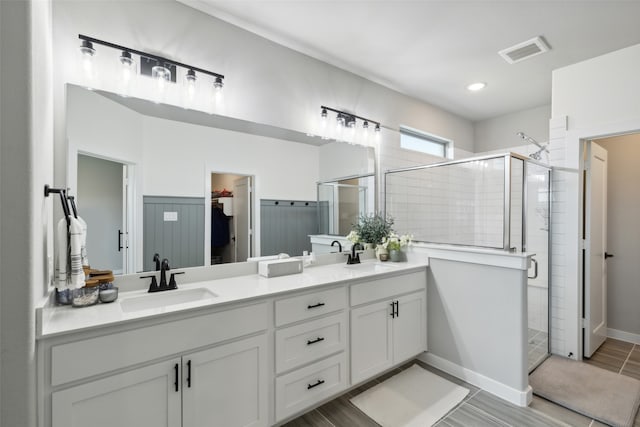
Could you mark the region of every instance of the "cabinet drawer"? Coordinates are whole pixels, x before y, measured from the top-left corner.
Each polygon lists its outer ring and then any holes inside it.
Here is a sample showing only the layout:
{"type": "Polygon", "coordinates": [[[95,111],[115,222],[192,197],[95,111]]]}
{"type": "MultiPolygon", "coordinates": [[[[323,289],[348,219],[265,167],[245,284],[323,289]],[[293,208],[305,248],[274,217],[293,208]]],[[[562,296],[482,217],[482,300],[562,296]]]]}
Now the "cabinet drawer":
{"type": "Polygon", "coordinates": [[[279,300],[275,301],[275,320],[276,326],[280,326],[291,323],[312,318],[346,308],[347,302],[346,287],[342,287],[336,288],[305,294],[279,300]]]}
{"type": "Polygon", "coordinates": [[[276,421],[281,420],[345,389],[347,385],[346,360],[344,352],[317,363],[276,378],[276,421]]]}
{"type": "Polygon", "coordinates": [[[356,284],[350,287],[351,305],[354,306],[383,299],[394,297],[406,293],[426,289],[426,268],[424,271],[384,278],[356,284]]]}
{"type": "Polygon", "coordinates": [[[51,350],[51,385],[55,386],[68,382],[104,373],[178,353],[257,332],[266,329],[268,315],[267,302],[159,324],[74,342],[53,346],[51,350]]]}
{"type": "Polygon", "coordinates": [[[278,330],[275,334],[276,370],[278,374],[306,363],[313,362],[333,353],[344,350],[346,346],[347,314],[343,312],[338,314],[278,330]]]}

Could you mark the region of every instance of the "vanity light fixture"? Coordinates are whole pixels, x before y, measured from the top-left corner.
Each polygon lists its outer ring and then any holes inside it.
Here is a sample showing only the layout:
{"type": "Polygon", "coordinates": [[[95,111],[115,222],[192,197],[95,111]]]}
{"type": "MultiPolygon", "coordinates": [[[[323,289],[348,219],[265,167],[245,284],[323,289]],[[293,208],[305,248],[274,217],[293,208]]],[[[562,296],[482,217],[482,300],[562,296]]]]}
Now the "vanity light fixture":
{"type": "Polygon", "coordinates": [[[357,120],[362,121],[362,138],[365,143],[368,138],[368,130],[371,124],[375,124],[375,132],[378,136],[381,129],[380,123],[357,115],[332,108],[324,106],[321,106],[321,124],[322,130],[321,137],[324,139],[331,139],[333,138],[327,134],[326,124],[329,111],[336,113],[336,122],[337,124],[335,137],[333,139],[342,140],[342,129],[346,127],[349,129],[348,135],[355,141],[358,137],[356,134],[357,120]]]}
{"type": "Polygon", "coordinates": [[[177,81],[177,71],[180,67],[186,71],[184,85],[187,98],[195,96],[196,90],[195,86],[196,78],[196,72],[211,76],[213,80],[213,86],[216,92],[220,92],[224,85],[224,75],[196,67],[159,56],[80,34],[78,36],[81,41],[80,51],[82,55],[83,68],[90,77],[92,70],[92,59],[96,52],[94,45],[99,45],[118,50],[122,52],[119,58],[122,69],[122,82],[124,86],[128,86],[129,82],[136,73],[135,62],[131,54],[140,56],[140,74],[150,76],[155,80],[156,94],[157,100],[161,99],[168,83],[177,81]]]}

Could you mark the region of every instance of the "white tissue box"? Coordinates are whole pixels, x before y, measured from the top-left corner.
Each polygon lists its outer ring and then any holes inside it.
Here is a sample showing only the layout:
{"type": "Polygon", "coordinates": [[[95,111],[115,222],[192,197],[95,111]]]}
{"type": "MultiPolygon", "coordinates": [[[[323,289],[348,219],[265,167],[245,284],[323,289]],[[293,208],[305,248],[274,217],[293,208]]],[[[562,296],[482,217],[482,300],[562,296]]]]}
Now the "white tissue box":
{"type": "Polygon", "coordinates": [[[302,260],[298,259],[287,258],[285,259],[262,261],[258,263],[258,271],[261,276],[268,277],[275,277],[293,274],[302,273],[303,269],[302,260]]]}

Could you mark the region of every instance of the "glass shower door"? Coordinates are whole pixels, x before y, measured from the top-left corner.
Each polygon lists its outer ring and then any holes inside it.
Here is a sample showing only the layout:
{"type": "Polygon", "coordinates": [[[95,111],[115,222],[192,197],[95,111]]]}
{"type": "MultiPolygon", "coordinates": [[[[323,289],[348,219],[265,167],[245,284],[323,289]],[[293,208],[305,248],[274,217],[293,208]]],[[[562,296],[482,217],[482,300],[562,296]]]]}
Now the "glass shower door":
{"type": "Polygon", "coordinates": [[[534,261],[528,273],[528,359],[529,372],[545,360],[549,353],[549,322],[550,234],[550,201],[551,169],[527,161],[526,184],[526,251],[534,254],[534,261]]]}

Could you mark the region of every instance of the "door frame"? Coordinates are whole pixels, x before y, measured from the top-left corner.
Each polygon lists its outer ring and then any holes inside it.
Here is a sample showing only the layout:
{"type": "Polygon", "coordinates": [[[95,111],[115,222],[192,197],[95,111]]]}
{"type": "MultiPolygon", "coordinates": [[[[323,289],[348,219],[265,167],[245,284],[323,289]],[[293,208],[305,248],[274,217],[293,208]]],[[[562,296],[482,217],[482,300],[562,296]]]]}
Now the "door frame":
{"type": "Polygon", "coordinates": [[[254,172],[236,170],[232,171],[217,167],[217,164],[213,162],[206,162],[204,173],[204,198],[205,202],[204,219],[205,220],[204,229],[205,236],[204,243],[204,266],[211,266],[211,241],[210,237],[211,233],[211,174],[227,174],[251,177],[252,183],[252,188],[250,201],[252,206],[250,219],[250,223],[253,224],[251,244],[251,252],[254,257],[260,255],[258,250],[260,243],[259,235],[260,227],[259,221],[260,215],[259,211],[260,207],[258,203],[256,203],[258,190],[258,177],[254,172]]]}
{"type": "MultiPolygon", "coordinates": [[[[129,161],[93,152],[80,149],[74,144],[69,143],[67,159],[67,171],[66,180],[68,188],[68,193],[71,195],[77,194],[78,155],[82,155],[118,163],[126,166],[127,172],[127,195],[123,194],[123,203],[125,198],[127,202],[123,207],[123,217],[126,216],[127,223],[122,225],[128,227],[128,237],[123,241],[125,247],[126,255],[126,263],[123,263],[123,270],[122,274],[132,274],[142,270],[142,244],[138,244],[139,238],[138,230],[142,230],[142,195],[140,185],[142,181],[137,179],[137,171],[136,164],[129,161]]],[[[124,176],[122,183],[124,191],[124,176]]],[[[90,231],[91,224],[87,224],[90,231]]]]}
{"type": "Polygon", "coordinates": [[[575,264],[567,257],[567,282],[565,288],[565,307],[566,312],[565,337],[565,356],[579,360],[584,359],[583,348],[584,343],[582,332],[582,307],[584,303],[584,296],[582,286],[585,266],[582,257],[582,252],[585,244],[582,239],[582,231],[585,225],[583,212],[585,184],[583,177],[585,172],[585,148],[588,141],[640,132],[640,119],[636,120],[605,124],[588,128],[578,129],[566,132],[564,137],[566,157],[566,162],[569,168],[565,169],[571,171],[572,164],[577,166],[578,180],[577,205],[568,207],[567,218],[577,218],[577,227],[568,232],[568,249],[574,248],[572,252],[575,257],[575,264]],[[574,264],[577,270],[570,271],[574,264]]]}
{"type": "MultiPolygon", "coordinates": [[[[604,174],[604,199],[605,204],[602,219],[602,227],[604,240],[602,244],[606,254],[607,246],[607,236],[608,218],[606,212],[608,205],[606,195],[608,186],[606,156],[606,150],[597,143],[598,139],[582,140],[584,170],[581,175],[583,187],[582,200],[582,226],[580,239],[584,241],[580,259],[582,266],[582,279],[580,283],[582,291],[581,337],[582,343],[581,349],[583,359],[585,355],[585,348],[587,335],[592,337],[589,341],[589,346],[593,348],[592,338],[597,335],[598,347],[603,343],[607,332],[607,296],[608,292],[606,259],[601,259],[604,281],[602,285],[603,289],[604,318],[602,328],[604,328],[604,340],[600,333],[594,334],[593,325],[586,322],[592,320],[592,316],[587,314],[592,309],[593,305],[590,299],[598,295],[593,295],[592,274],[591,270],[594,254],[590,245],[591,241],[598,239],[592,234],[591,223],[593,216],[593,205],[591,201],[593,197],[597,197],[597,191],[594,195],[592,156],[594,156],[594,145],[603,151],[605,165],[604,174]],[[586,289],[590,289],[587,295],[586,289]],[[591,168],[587,169],[588,164],[591,168]]],[[[591,354],[591,350],[587,349],[587,353],[591,354]]]]}

